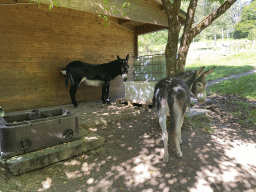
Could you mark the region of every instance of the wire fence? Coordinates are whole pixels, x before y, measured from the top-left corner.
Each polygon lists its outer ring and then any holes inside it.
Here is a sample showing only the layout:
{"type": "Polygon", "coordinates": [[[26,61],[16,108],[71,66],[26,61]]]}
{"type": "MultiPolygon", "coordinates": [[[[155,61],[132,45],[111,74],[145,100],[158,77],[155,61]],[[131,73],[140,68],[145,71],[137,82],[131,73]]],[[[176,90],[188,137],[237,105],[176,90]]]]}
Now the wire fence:
{"type": "MultiPolygon", "coordinates": [[[[219,65],[218,68],[223,69],[217,73],[221,76],[217,78],[242,73],[253,69],[256,63],[254,59],[255,57],[253,53],[255,51],[256,53],[256,45],[254,41],[226,41],[224,42],[219,42],[215,44],[207,42],[198,42],[191,44],[191,45],[187,59],[186,64],[187,67],[192,69],[203,64],[207,66],[210,65],[219,65]],[[239,56],[234,54],[239,53],[239,56]]],[[[165,55],[163,54],[147,55],[143,54],[145,55],[135,58],[133,69],[133,81],[158,81],[166,77],[166,68],[165,55]]],[[[159,53],[158,51],[153,53],[159,53]]]]}
{"type": "MultiPolygon", "coordinates": [[[[221,56],[226,56],[245,51],[256,49],[256,43],[255,41],[245,40],[238,40],[240,41],[234,40],[225,40],[227,41],[216,42],[212,41],[202,42],[195,42],[191,44],[188,54],[187,59],[187,63],[189,63],[193,61],[194,60],[200,60],[211,59],[211,60],[221,56]]],[[[158,54],[164,55],[165,52],[164,47],[166,46],[162,46],[161,50],[156,51],[142,52],[139,53],[139,57],[146,57],[149,55],[160,55],[158,54]]]]}
{"type": "Polygon", "coordinates": [[[133,69],[133,76],[135,81],[158,81],[166,77],[166,66],[165,55],[163,54],[157,54],[155,55],[146,55],[135,58],[133,69]]]}
{"type": "Polygon", "coordinates": [[[246,40],[244,41],[227,41],[215,43],[213,42],[200,42],[192,43],[190,47],[187,59],[187,62],[190,62],[196,59],[197,60],[211,59],[211,60],[221,56],[226,56],[245,51],[256,49],[256,43],[253,41],[246,40]]]}

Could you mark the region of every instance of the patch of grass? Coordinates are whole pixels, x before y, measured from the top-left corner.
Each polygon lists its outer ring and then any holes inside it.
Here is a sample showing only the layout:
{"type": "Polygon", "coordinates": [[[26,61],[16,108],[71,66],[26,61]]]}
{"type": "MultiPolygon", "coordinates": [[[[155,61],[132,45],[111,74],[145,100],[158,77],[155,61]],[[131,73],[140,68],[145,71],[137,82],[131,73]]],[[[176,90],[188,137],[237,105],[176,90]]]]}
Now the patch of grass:
{"type": "Polygon", "coordinates": [[[191,117],[187,118],[186,116],[185,119],[185,125],[189,125],[190,126],[194,129],[200,129],[207,133],[212,133],[216,130],[212,128],[210,119],[204,114],[205,115],[200,114],[202,115],[198,115],[191,117]]]}
{"type": "Polygon", "coordinates": [[[240,78],[227,80],[228,81],[222,81],[217,84],[213,85],[210,87],[209,88],[210,93],[214,93],[228,95],[238,95],[244,98],[246,98],[252,100],[256,100],[256,74],[250,74],[252,75],[242,76],[240,78]]]}
{"type": "MultiPolygon", "coordinates": [[[[186,66],[186,70],[198,70],[198,68],[202,66],[206,66],[206,71],[216,65],[216,69],[207,77],[207,80],[214,80],[219,78],[228,77],[228,76],[243,73],[252,70],[256,64],[255,59],[255,51],[251,51],[247,52],[239,53],[229,56],[223,57],[212,61],[199,61],[186,66]]],[[[256,101],[256,74],[251,74],[253,75],[243,76],[239,78],[222,81],[210,87],[208,93],[213,94],[213,93],[225,95],[238,95],[241,97],[256,101]]],[[[232,112],[232,115],[238,119],[238,123],[243,124],[247,124],[256,125],[256,107],[254,104],[253,106],[248,102],[229,101],[231,102],[235,102],[235,104],[239,110],[232,112]]],[[[211,126],[206,126],[203,122],[190,120],[192,127],[201,127],[207,132],[211,132],[211,126]]]]}
{"type": "Polygon", "coordinates": [[[249,52],[245,52],[234,54],[229,56],[225,56],[218,58],[214,60],[207,60],[197,61],[186,66],[185,70],[198,70],[199,67],[206,66],[205,70],[207,70],[213,67],[214,66],[216,66],[216,68],[207,78],[207,80],[214,80],[220,78],[226,77],[232,75],[238,74],[252,70],[255,67],[251,66],[256,64],[255,59],[255,51],[247,51],[249,52]]]}
{"type": "Polygon", "coordinates": [[[230,101],[230,103],[237,105],[239,109],[239,111],[236,111],[232,112],[232,115],[240,120],[237,122],[240,124],[247,124],[247,123],[252,125],[256,125],[256,106],[252,106],[251,104],[247,102],[235,101],[230,101]]]}
{"type": "MultiPolygon", "coordinates": [[[[251,74],[253,75],[244,76],[240,77],[240,78],[223,81],[210,87],[209,86],[209,90],[210,94],[215,93],[225,95],[238,95],[241,97],[246,98],[250,100],[256,101],[256,74],[251,74]]],[[[232,115],[238,119],[238,123],[241,124],[245,124],[256,125],[256,105],[251,104],[250,102],[244,101],[231,101],[233,100],[229,101],[229,102],[235,105],[236,105],[238,110],[232,112],[232,115]]]]}

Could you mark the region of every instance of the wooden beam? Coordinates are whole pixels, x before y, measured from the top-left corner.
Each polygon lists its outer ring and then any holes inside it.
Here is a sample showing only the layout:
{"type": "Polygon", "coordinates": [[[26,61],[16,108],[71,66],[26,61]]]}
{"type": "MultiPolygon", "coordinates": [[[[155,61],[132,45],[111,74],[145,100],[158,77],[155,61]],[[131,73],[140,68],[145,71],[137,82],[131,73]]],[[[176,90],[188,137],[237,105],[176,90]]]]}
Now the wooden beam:
{"type": "Polygon", "coordinates": [[[12,4],[25,3],[30,3],[30,1],[28,0],[0,0],[0,4],[12,4]]]}
{"type": "Polygon", "coordinates": [[[162,1],[160,0],[152,0],[160,4],[162,4],[162,1]]]}
{"type": "Polygon", "coordinates": [[[119,25],[123,25],[123,24],[131,22],[129,21],[131,20],[123,19],[118,19],[118,21],[119,25]]]}
{"type": "Polygon", "coordinates": [[[164,5],[160,5],[159,8],[160,10],[164,10],[164,5]]]}
{"type": "Polygon", "coordinates": [[[138,57],[138,35],[139,34],[135,33],[134,38],[134,56],[135,58],[138,57]]]}
{"type": "Polygon", "coordinates": [[[157,25],[149,24],[142,24],[144,25],[136,26],[135,28],[135,32],[138,36],[139,35],[147,33],[152,32],[163,29],[166,29],[166,27],[157,25]]]}
{"type": "Polygon", "coordinates": [[[156,3],[160,10],[163,10],[164,8],[163,4],[162,4],[161,0],[151,0],[156,3]]]}

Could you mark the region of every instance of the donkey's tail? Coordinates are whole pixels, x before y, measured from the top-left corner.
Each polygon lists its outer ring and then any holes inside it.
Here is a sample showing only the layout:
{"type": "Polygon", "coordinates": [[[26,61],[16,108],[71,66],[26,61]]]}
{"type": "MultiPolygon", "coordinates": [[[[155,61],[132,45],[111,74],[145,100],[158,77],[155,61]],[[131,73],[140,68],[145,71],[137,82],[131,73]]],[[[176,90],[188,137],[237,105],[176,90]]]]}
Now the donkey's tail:
{"type": "Polygon", "coordinates": [[[154,108],[156,104],[155,93],[152,100],[153,106],[154,108]]]}
{"type": "Polygon", "coordinates": [[[67,88],[68,86],[68,81],[69,73],[67,69],[66,71],[66,75],[65,84],[67,88]]]}
{"type": "Polygon", "coordinates": [[[152,104],[153,102],[153,107],[156,107],[157,109],[157,98],[155,98],[159,95],[158,94],[159,89],[156,93],[156,89],[155,88],[153,95],[152,104]]]}

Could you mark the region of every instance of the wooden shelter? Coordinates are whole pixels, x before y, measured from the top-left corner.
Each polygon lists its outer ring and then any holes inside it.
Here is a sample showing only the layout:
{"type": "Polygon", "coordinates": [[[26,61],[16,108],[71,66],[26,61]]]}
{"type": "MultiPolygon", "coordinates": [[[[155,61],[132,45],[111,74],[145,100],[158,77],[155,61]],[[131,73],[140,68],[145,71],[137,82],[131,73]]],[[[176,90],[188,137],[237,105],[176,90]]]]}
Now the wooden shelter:
{"type": "MultiPolygon", "coordinates": [[[[36,3],[29,3],[29,0],[0,0],[0,106],[7,111],[12,111],[66,104],[71,104],[69,93],[69,88],[65,87],[64,78],[60,72],[60,68],[64,67],[70,62],[76,60],[81,60],[93,64],[105,63],[116,59],[118,54],[122,59],[129,53],[131,57],[129,63],[132,72],[133,56],[137,56],[137,37],[141,34],[165,28],[167,27],[167,22],[165,12],[162,5],[159,0],[131,0],[131,6],[118,12],[112,13],[113,6],[120,7],[126,0],[117,0],[115,5],[111,4],[108,13],[104,7],[103,0],[77,0],[70,3],[66,0],[56,0],[59,6],[49,10],[50,0],[40,0],[40,6],[36,3]],[[104,26],[105,20],[98,15],[109,15],[110,26],[104,26]],[[125,16],[119,12],[125,11],[125,16]]],[[[98,100],[101,96],[101,87],[92,87],[81,85],[77,93],[77,102],[83,101],[98,100]]],[[[120,76],[111,82],[110,91],[110,97],[116,97],[124,95],[124,87],[120,76]]],[[[185,22],[185,16],[183,11],[180,15],[181,22],[185,22]]],[[[129,78],[133,77],[130,71],[129,78]]]]}

